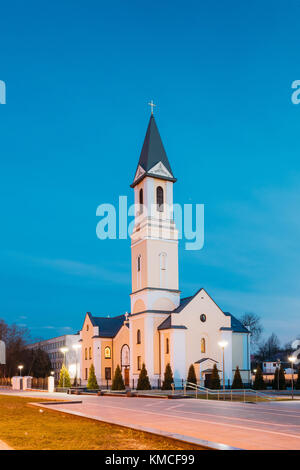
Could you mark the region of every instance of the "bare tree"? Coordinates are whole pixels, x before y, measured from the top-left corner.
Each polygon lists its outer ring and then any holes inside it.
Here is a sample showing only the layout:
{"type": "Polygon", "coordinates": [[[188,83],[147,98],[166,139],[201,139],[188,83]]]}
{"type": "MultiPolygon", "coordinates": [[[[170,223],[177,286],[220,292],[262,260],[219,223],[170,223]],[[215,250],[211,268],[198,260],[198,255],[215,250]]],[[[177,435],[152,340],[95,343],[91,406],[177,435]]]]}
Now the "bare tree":
{"type": "Polygon", "coordinates": [[[28,329],[19,326],[14,324],[8,326],[3,319],[0,319],[0,340],[4,341],[6,345],[6,364],[4,368],[4,372],[6,376],[10,377],[17,373],[17,367],[18,363],[22,363],[24,359],[24,352],[25,346],[29,339],[29,333],[28,329]]]}
{"type": "Polygon", "coordinates": [[[261,360],[273,360],[273,358],[280,350],[280,342],[276,334],[272,333],[269,338],[265,341],[261,343],[260,343],[257,355],[257,358],[261,360]]]}
{"type": "Polygon", "coordinates": [[[244,313],[240,320],[241,323],[250,330],[250,340],[252,349],[254,349],[258,346],[263,330],[263,326],[262,326],[260,317],[257,314],[249,312],[250,313],[244,313]]]}

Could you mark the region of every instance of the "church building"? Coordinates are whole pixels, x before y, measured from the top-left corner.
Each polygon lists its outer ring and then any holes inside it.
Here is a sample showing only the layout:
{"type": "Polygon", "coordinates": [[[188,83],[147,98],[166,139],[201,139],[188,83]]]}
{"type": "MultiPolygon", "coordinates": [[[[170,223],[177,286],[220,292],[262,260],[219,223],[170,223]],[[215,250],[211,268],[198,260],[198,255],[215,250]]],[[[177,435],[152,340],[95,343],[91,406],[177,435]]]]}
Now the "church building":
{"type": "Polygon", "coordinates": [[[176,181],[162,142],[153,113],[152,112],[133,182],[131,186],[134,192],[135,212],[135,222],[131,238],[131,260],[132,286],[130,295],[131,313],[114,317],[108,318],[87,313],[80,333],[81,343],[81,364],[82,384],[87,383],[90,364],[94,364],[98,385],[110,384],[116,367],[120,365],[126,386],[136,385],[143,362],[153,387],[162,382],[166,365],[171,364],[175,385],[179,385],[186,379],[190,365],[194,364],[198,381],[203,385],[208,385],[213,366],[216,363],[222,381],[224,364],[225,384],[232,383],[235,367],[239,366],[243,382],[250,383],[250,364],[249,331],[230,313],[222,311],[204,288],[200,288],[191,296],[182,298],[179,287],[178,258],[178,232],[175,225],[172,212],[173,198],[173,186],[176,181]]]}

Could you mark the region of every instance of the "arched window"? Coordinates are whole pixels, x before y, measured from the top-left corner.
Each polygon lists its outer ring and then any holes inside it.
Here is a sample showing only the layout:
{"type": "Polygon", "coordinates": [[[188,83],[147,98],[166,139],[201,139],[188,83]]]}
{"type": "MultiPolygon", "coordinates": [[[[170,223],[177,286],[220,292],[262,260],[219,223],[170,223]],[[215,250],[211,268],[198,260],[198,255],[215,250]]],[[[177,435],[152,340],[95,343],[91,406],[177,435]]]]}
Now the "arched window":
{"type": "Polygon", "coordinates": [[[143,212],[143,189],[141,188],[139,192],[139,202],[140,206],[139,209],[141,215],[143,212]]]}
{"type": "Polygon", "coordinates": [[[137,344],[141,344],[141,332],[139,328],[137,331],[137,344]]]}
{"type": "Polygon", "coordinates": [[[85,359],[86,361],[88,357],[87,356],[87,348],[85,348],[85,359]]]}
{"type": "Polygon", "coordinates": [[[201,353],[205,353],[206,351],[206,345],[205,338],[202,338],[201,341],[201,353]]]}
{"type": "Polygon", "coordinates": [[[121,349],[121,367],[129,367],[130,365],[130,353],[129,346],[126,344],[124,344],[121,349]]]}
{"type": "Polygon", "coordinates": [[[159,212],[163,212],[164,198],[163,188],[160,186],[158,186],[156,190],[156,199],[157,209],[159,212]]]}
{"type": "Polygon", "coordinates": [[[169,338],[166,338],[166,354],[169,354],[169,338]]]}
{"type": "Polygon", "coordinates": [[[92,359],[92,349],[93,348],[89,347],[89,359],[92,359]]]}
{"type": "Polygon", "coordinates": [[[107,346],[108,347],[105,347],[104,353],[105,359],[111,359],[111,348],[107,346]]]}

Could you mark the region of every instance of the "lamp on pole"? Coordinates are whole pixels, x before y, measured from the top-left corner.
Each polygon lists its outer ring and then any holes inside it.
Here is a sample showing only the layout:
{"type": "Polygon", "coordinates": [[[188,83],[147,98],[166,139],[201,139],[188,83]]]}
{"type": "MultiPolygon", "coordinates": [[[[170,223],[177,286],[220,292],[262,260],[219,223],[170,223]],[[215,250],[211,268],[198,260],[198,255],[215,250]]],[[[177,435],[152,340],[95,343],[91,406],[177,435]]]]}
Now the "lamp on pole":
{"type": "Polygon", "coordinates": [[[254,381],[252,378],[252,386],[254,383],[256,374],[257,370],[258,369],[254,369],[253,371],[254,375],[254,381]]]}
{"type": "Polygon", "coordinates": [[[277,366],[278,370],[277,379],[277,386],[279,392],[279,377],[280,363],[280,359],[277,359],[277,366]]]}
{"type": "Polygon", "coordinates": [[[296,357],[292,356],[291,356],[288,358],[291,363],[292,373],[292,399],[294,399],[294,362],[296,361],[296,357]]]}
{"type": "Polygon", "coordinates": [[[24,367],[23,365],[19,365],[18,367],[19,371],[20,378],[21,376],[21,372],[24,367]]]}
{"type": "Polygon", "coordinates": [[[81,346],[82,345],[78,343],[74,343],[76,344],[72,344],[74,345],[72,346],[75,351],[76,355],[76,374],[75,376],[77,381],[78,377],[78,351],[80,350],[81,346]]]}
{"type": "MultiPolygon", "coordinates": [[[[64,356],[64,360],[63,364],[66,368],[66,351],[67,353],[69,349],[67,347],[63,347],[59,350],[62,352],[64,356]]],[[[63,389],[65,385],[65,373],[63,373],[63,389]]]]}
{"type": "Polygon", "coordinates": [[[222,348],[223,368],[223,385],[224,399],[225,401],[225,356],[224,352],[226,345],[227,347],[228,342],[226,341],[221,341],[217,344],[222,348]]]}

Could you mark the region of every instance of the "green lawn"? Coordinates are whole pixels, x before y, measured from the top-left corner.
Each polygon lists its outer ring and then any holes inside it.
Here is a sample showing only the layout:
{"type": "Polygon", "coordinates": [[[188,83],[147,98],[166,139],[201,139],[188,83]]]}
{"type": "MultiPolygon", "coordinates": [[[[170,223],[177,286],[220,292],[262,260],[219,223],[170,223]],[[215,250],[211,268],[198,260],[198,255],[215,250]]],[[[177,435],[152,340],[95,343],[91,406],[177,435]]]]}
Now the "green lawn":
{"type": "Polygon", "coordinates": [[[32,406],[26,405],[31,402],[40,402],[41,399],[14,397],[0,395],[0,439],[15,449],[24,450],[139,450],[204,450],[197,446],[191,445],[118,426],[108,424],[44,409],[32,406]]]}

